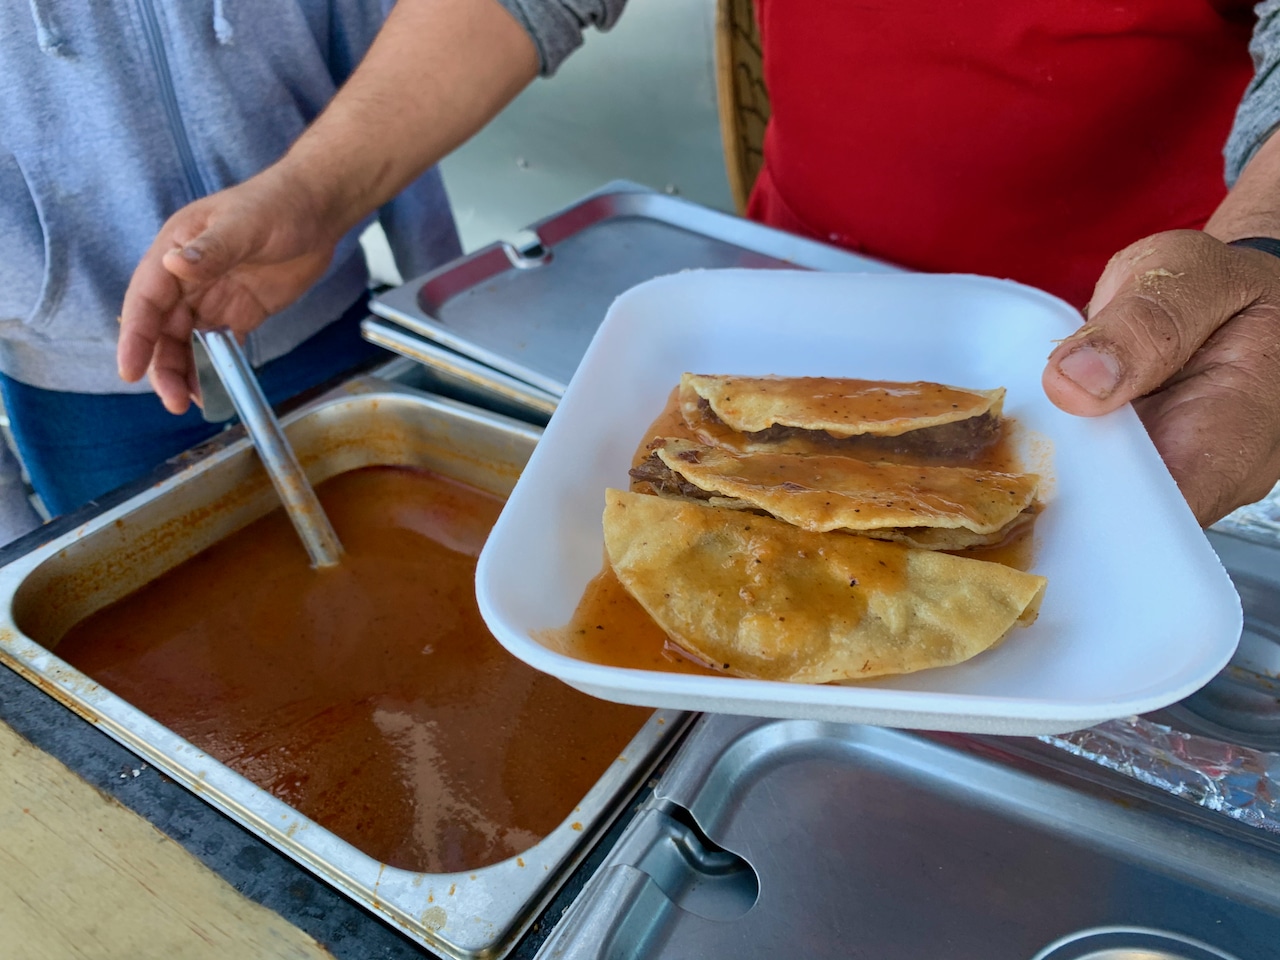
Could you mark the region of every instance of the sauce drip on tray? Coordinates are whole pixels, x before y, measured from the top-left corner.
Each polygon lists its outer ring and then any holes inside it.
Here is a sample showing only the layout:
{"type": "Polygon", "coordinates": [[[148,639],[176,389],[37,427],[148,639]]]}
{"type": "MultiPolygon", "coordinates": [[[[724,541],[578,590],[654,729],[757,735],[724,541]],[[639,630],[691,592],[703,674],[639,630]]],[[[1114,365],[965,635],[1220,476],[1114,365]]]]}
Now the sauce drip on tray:
{"type": "Polygon", "coordinates": [[[570,623],[564,627],[544,632],[541,638],[548,646],[582,660],[611,666],[716,676],[719,672],[693,659],[691,655],[674,644],[626,589],[606,560],[601,572],[590,581],[570,623]]]}
{"type": "Polygon", "coordinates": [[[56,648],[57,654],[199,747],[379,861],[415,871],[444,872],[471,870],[523,852],[561,823],[648,718],[649,711],[592,699],[512,658],[488,633],[474,601],[475,560],[502,505],[496,497],[429,472],[397,468],[365,468],[330,479],[316,489],[347,551],[337,568],[312,570],[282,510],[263,518],[72,628],[56,648]]]}

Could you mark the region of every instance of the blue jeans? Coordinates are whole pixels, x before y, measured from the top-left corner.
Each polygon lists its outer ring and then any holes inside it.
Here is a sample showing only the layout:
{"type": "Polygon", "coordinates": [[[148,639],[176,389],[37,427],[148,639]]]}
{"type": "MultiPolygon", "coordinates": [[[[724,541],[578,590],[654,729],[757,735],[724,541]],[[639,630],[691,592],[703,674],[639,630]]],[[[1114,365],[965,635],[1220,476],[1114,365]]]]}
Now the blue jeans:
{"type": "MultiPolygon", "coordinates": [[[[89,394],[43,390],[0,375],[0,386],[16,445],[36,491],[51,514],[64,514],[153,470],[163,462],[220,432],[224,425],[207,423],[194,406],[180,417],[168,413],[154,394],[89,394]]],[[[363,297],[350,310],[289,353],[260,367],[257,372],[267,398],[274,406],[385,352],[361,339],[359,323],[368,314],[363,297]]]]}

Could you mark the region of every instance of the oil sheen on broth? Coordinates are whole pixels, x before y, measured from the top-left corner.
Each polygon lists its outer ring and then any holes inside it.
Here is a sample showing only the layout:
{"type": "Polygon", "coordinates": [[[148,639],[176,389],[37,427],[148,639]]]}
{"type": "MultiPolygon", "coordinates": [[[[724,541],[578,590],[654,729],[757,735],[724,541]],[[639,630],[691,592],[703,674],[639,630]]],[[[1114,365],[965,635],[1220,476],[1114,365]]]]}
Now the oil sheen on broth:
{"type": "MultiPolygon", "coordinates": [[[[606,560],[600,573],[589,582],[569,624],[561,628],[545,631],[539,638],[549,646],[575,658],[604,665],[706,675],[722,675],[674,644],[622,585],[606,560]]],[[[954,552],[960,556],[996,562],[1024,571],[1030,568],[1033,557],[1033,525],[1023,526],[1004,543],[954,552]]],[[[651,456],[650,442],[659,437],[673,437],[698,441],[697,435],[686,425],[680,410],[678,387],[672,391],[662,411],[647,430],[631,461],[634,468],[651,456]]],[[[963,466],[998,471],[1021,472],[1007,417],[1001,437],[974,457],[965,460],[963,466]]],[[[898,454],[896,462],[930,464],[944,462],[934,458],[898,454]]],[[[853,456],[858,448],[857,441],[844,447],[853,456]]],[[[874,454],[877,449],[873,442],[866,445],[867,453],[874,454]]]]}
{"type": "Polygon", "coordinates": [[[378,467],[338,475],[316,489],[347,551],[336,569],[313,570],[282,510],[268,515],[72,628],[55,649],[58,655],[222,762],[382,863],[415,871],[452,872],[477,868],[523,852],[560,824],[648,718],[649,711],[598,701],[532,669],[505,652],[482,623],[474,597],[475,560],[503,503],[491,495],[426,471],[378,467]]]}

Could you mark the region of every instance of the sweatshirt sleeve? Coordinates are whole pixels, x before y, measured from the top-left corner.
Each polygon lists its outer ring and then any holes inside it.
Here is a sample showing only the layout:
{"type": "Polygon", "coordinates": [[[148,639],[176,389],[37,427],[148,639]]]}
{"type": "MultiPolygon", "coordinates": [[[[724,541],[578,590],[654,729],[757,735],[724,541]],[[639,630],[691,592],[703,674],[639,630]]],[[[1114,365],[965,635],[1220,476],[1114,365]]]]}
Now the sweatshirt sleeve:
{"type": "Polygon", "coordinates": [[[1259,147],[1280,124],[1280,0],[1265,0],[1254,7],[1257,21],[1249,48],[1256,73],[1246,89],[1225,148],[1227,185],[1233,185],[1245,166],[1259,147]]]}
{"type": "Polygon", "coordinates": [[[590,25],[602,30],[609,30],[616,22],[626,4],[626,0],[498,0],[515,17],[529,34],[537,49],[540,62],[540,71],[543,76],[551,76],[566,58],[583,43],[583,33],[590,25]]]}

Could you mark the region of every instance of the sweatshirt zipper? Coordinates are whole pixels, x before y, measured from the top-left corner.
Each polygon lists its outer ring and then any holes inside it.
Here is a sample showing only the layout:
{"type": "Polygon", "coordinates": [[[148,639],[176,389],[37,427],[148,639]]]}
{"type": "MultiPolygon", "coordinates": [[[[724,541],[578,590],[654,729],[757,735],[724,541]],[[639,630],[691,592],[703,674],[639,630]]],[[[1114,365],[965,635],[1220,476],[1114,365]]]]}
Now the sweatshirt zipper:
{"type": "Polygon", "coordinates": [[[162,34],[152,0],[136,0],[144,32],[160,87],[160,98],[177,150],[182,168],[193,200],[206,196],[209,192],[197,167],[189,138],[179,110],[162,34]]]}

